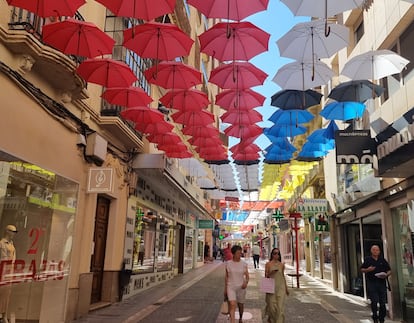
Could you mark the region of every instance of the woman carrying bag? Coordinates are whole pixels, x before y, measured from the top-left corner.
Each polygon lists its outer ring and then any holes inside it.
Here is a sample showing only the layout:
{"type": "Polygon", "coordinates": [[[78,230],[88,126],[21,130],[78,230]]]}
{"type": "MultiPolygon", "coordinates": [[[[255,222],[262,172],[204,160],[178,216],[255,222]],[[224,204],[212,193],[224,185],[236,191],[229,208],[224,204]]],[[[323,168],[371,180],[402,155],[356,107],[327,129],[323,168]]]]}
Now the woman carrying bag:
{"type": "Polygon", "coordinates": [[[284,314],[286,297],[289,293],[288,287],[285,278],[284,273],[285,265],[281,261],[281,256],[279,248],[274,248],[270,255],[270,260],[266,263],[265,270],[265,278],[273,278],[275,283],[275,288],[274,293],[266,293],[266,308],[265,312],[268,317],[268,323],[285,323],[285,316],[284,314]]]}

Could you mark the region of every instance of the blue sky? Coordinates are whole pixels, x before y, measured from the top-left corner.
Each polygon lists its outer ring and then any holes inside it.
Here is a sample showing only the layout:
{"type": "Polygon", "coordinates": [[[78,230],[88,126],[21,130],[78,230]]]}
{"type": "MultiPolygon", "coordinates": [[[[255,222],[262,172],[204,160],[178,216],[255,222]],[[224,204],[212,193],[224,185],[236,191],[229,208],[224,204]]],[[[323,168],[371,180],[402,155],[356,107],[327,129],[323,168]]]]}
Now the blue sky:
{"type": "MultiPolygon", "coordinates": [[[[250,62],[267,73],[269,75],[263,86],[252,88],[266,97],[265,103],[263,107],[257,109],[263,116],[263,121],[258,125],[262,127],[271,127],[273,123],[266,120],[276,111],[275,108],[270,106],[270,97],[281,88],[275,83],[272,80],[278,69],[282,66],[294,60],[280,56],[276,41],[297,23],[304,21],[308,21],[310,17],[295,17],[292,13],[282,2],[274,0],[270,0],[267,11],[260,12],[245,19],[251,22],[271,35],[269,42],[269,50],[253,58],[250,62]]],[[[267,147],[270,143],[263,134],[255,142],[263,149],[267,147]]]]}

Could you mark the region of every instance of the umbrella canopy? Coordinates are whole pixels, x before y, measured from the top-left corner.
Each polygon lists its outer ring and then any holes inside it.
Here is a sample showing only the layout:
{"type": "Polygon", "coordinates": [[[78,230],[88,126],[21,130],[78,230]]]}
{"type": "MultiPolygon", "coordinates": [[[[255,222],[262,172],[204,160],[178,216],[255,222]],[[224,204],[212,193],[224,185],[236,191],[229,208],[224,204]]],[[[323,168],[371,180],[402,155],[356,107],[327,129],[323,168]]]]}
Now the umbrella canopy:
{"type": "Polygon", "coordinates": [[[217,85],[222,88],[231,89],[244,89],[256,86],[263,84],[268,75],[264,72],[249,62],[238,61],[233,63],[224,64],[212,70],[210,75],[209,82],[217,85]]]}
{"type": "Polygon", "coordinates": [[[306,127],[299,125],[282,125],[278,124],[273,126],[269,128],[265,128],[264,127],[263,132],[268,138],[275,137],[292,137],[306,133],[307,130],[306,127]]]}
{"type": "Polygon", "coordinates": [[[143,58],[151,58],[159,60],[174,60],[176,57],[187,56],[194,42],[192,39],[174,24],[166,23],[148,22],[125,30],[123,31],[124,38],[123,45],[127,48],[133,51],[143,58]]]}
{"type": "Polygon", "coordinates": [[[172,158],[183,159],[193,157],[193,154],[187,150],[185,151],[175,151],[169,152],[171,151],[166,151],[165,154],[168,158],[172,158]]]}
{"type": "Polygon", "coordinates": [[[199,36],[200,44],[200,51],[221,61],[240,60],[249,60],[259,54],[268,50],[268,42],[271,35],[249,22],[238,22],[236,23],[218,23],[203,33],[199,36]]]}
{"type": "Polygon", "coordinates": [[[156,110],[152,109],[148,107],[132,107],[134,108],[129,108],[123,111],[121,111],[120,115],[124,118],[133,122],[136,124],[151,124],[156,123],[162,121],[164,121],[164,114],[156,110]]]}
{"type": "Polygon", "coordinates": [[[182,111],[191,111],[200,110],[210,104],[206,93],[196,89],[180,89],[178,90],[174,90],[168,91],[165,95],[160,98],[160,102],[165,106],[169,108],[173,108],[182,111]]]}
{"type": "Polygon", "coordinates": [[[259,122],[261,122],[263,119],[261,114],[255,110],[239,111],[233,109],[230,111],[228,111],[223,114],[220,118],[224,123],[237,124],[242,124],[246,125],[253,124],[259,122]]]}
{"type": "Polygon", "coordinates": [[[137,80],[137,78],[128,65],[122,62],[111,59],[100,59],[94,58],[82,62],[78,67],[76,71],[80,76],[88,82],[95,83],[101,85],[105,87],[127,87],[137,80]]]}
{"type": "Polygon", "coordinates": [[[168,61],[164,62],[161,62],[155,66],[153,66],[144,71],[144,75],[147,80],[150,84],[158,85],[164,88],[177,89],[187,89],[202,82],[201,77],[201,72],[190,66],[179,62],[175,62],[168,61]]]}
{"type": "Polygon", "coordinates": [[[349,29],[343,25],[337,24],[328,24],[331,30],[328,37],[325,36],[325,22],[322,20],[311,20],[313,21],[299,23],[294,26],[276,42],[281,56],[297,59],[299,61],[312,61],[313,59],[326,58],[330,57],[338,51],[348,45],[349,41],[349,29]]]}
{"type": "Polygon", "coordinates": [[[289,163],[293,156],[293,152],[285,151],[280,149],[274,148],[273,149],[265,152],[264,154],[265,160],[264,158],[264,163],[269,164],[280,164],[289,163]]]}
{"type": "Polygon", "coordinates": [[[279,85],[283,89],[304,90],[314,88],[328,83],[334,75],[334,73],[328,65],[320,61],[312,62],[314,61],[307,61],[305,62],[295,62],[289,63],[281,67],[277,72],[272,81],[279,85]]]}
{"type": "Polygon", "coordinates": [[[118,105],[126,107],[143,106],[150,104],[153,100],[143,89],[136,87],[116,87],[112,88],[107,88],[100,97],[104,98],[109,104],[118,105]]]}
{"type": "Polygon", "coordinates": [[[201,147],[218,146],[223,144],[223,143],[219,137],[193,137],[188,140],[191,145],[201,147]]]}
{"type": "Polygon", "coordinates": [[[257,12],[262,11],[267,9],[268,4],[269,0],[251,0],[247,1],[243,0],[229,0],[225,1],[211,0],[187,0],[188,3],[196,8],[208,18],[221,18],[239,21],[257,12]]]}
{"type": "Polygon", "coordinates": [[[320,101],[322,97],[322,94],[313,90],[308,90],[304,91],[300,90],[283,90],[274,94],[271,98],[271,105],[285,110],[294,109],[306,109],[312,106],[320,104],[320,101]]]}
{"type": "Polygon", "coordinates": [[[216,104],[224,108],[253,108],[257,107],[262,106],[265,100],[265,97],[259,93],[254,91],[250,89],[241,89],[243,90],[235,89],[229,89],[231,90],[226,90],[216,95],[216,104]]]}
{"type": "Polygon", "coordinates": [[[30,0],[32,1],[24,0],[7,0],[7,4],[20,8],[25,9],[41,17],[64,16],[73,17],[79,7],[83,5],[87,1],[83,0],[58,0],[60,1],[52,0],[30,0]]]}
{"type": "Polygon", "coordinates": [[[201,111],[179,111],[172,114],[171,116],[177,124],[178,123],[183,124],[189,126],[204,126],[212,123],[216,120],[215,119],[213,114],[209,112],[204,110],[199,110],[201,111]]]}
{"type": "Polygon", "coordinates": [[[283,137],[279,137],[278,140],[277,140],[267,147],[266,147],[265,151],[268,152],[270,152],[274,150],[280,150],[284,152],[290,152],[292,153],[296,151],[297,149],[295,146],[290,143],[288,139],[283,137]]]}
{"type": "Polygon", "coordinates": [[[65,20],[48,24],[43,27],[43,41],[47,44],[57,49],[66,54],[86,57],[91,58],[104,55],[105,54],[112,54],[112,50],[115,43],[115,40],[98,28],[95,24],[70,18],[65,20]]]}
{"type": "MultiPolygon", "coordinates": [[[[170,123],[164,120],[154,123],[147,123],[135,124],[135,129],[139,131],[144,134],[162,134],[170,132],[173,130],[174,126],[170,123]]],[[[152,111],[159,112],[155,110],[154,110],[152,111]]]]}
{"type": "Polygon", "coordinates": [[[344,82],[338,85],[332,89],[328,96],[328,97],[333,99],[337,101],[345,101],[364,102],[369,99],[381,96],[384,90],[384,88],[371,82],[368,80],[351,80],[353,81],[344,82]]]}
{"type": "Polygon", "coordinates": [[[306,123],[310,121],[314,118],[313,114],[306,110],[294,109],[289,110],[285,110],[279,109],[269,117],[269,120],[275,123],[275,124],[294,125],[304,123],[306,123]]]}
{"type": "Polygon", "coordinates": [[[342,102],[332,102],[328,104],[320,111],[320,115],[329,120],[342,120],[344,121],[362,117],[366,107],[363,103],[357,102],[347,101],[342,102]]]}
{"type": "Polygon", "coordinates": [[[207,137],[214,137],[219,135],[219,133],[218,129],[214,127],[215,126],[208,124],[210,125],[204,126],[188,126],[183,129],[183,134],[195,137],[200,137],[198,138],[207,137]]]}
{"type": "Polygon", "coordinates": [[[224,132],[227,136],[231,136],[244,139],[245,138],[257,137],[259,135],[263,132],[262,128],[254,124],[252,125],[239,125],[235,124],[230,126],[224,130],[224,132]]]}
{"type": "Polygon", "coordinates": [[[377,80],[390,75],[396,74],[401,72],[410,61],[390,50],[372,50],[353,57],[344,64],[341,74],[355,80],[368,79],[377,80]]]}
{"type": "Polygon", "coordinates": [[[261,149],[258,145],[251,143],[247,144],[239,143],[230,148],[230,151],[233,153],[238,153],[242,152],[251,154],[252,153],[257,153],[261,151],[261,149]]]}
{"type": "Polygon", "coordinates": [[[315,143],[320,143],[325,144],[327,143],[334,144],[334,139],[331,139],[327,137],[326,128],[322,129],[319,129],[315,130],[307,137],[307,141],[315,143]]]}
{"type": "Polygon", "coordinates": [[[180,137],[176,134],[172,132],[165,132],[167,133],[159,134],[151,134],[146,137],[148,141],[159,144],[163,145],[176,144],[182,142],[180,137]]]}
{"type": "Polygon", "coordinates": [[[158,144],[157,147],[159,150],[163,150],[167,152],[177,152],[188,151],[187,147],[183,142],[179,142],[177,143],[172,143],[158,144]]]}
{"type": "Polygon", "coordinates": [[[95,0],[102,4],[117,16],[124,17],[128,17],[147,20],[151,20],[166,14],[174,12],[176,0],[159,0],[155,1],[151,0],[95,0]]]}
{"type": "Polygon", "coordinates": [[[259,159],[260,157],[259,153],[255,152],[250,153],[242,152],[237,152],[232,154],[232,158],[237,162],[238,161],[255,161],[259,159]]]}

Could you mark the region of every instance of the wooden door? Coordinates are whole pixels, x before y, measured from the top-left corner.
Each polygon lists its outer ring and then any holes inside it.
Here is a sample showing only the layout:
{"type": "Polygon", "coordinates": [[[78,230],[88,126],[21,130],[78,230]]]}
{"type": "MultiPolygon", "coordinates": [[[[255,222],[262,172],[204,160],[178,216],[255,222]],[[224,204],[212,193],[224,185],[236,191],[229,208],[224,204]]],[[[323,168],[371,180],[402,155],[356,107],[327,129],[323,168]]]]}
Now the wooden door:
{"type": "Polygon", "coordinates": [[[105,254],[107,233],[109,212],[110,200],[103,197],[98,197],[97,204],[95,220],[94,239],[94,252],[91,258],[91,271],[93,274],[92,290],[91,299],[91,303],[95,303],[101,301],[102,287],[103,276],[104,270],[105,254]]]}

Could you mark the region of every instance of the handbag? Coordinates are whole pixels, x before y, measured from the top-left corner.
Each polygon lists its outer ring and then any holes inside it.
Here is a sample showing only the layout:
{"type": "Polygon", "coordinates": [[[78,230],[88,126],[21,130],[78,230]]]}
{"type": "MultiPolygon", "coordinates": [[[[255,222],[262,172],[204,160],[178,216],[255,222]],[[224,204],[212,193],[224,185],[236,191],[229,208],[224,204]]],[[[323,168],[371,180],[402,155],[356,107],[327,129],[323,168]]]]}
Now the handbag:
{"type": "Polygon", "coordinates": [[[273,278],[270,278],[262,277],[260,281],[260,291],[265,293],[274,294],[275,290],[275,283],[273,278]]]}
{"type": "Polygon", "coordinates": [[[220,313],[225,315],[229,314],[229,310],[228,301],[226,298],[222,303],[220,309],[220,313]]]}

